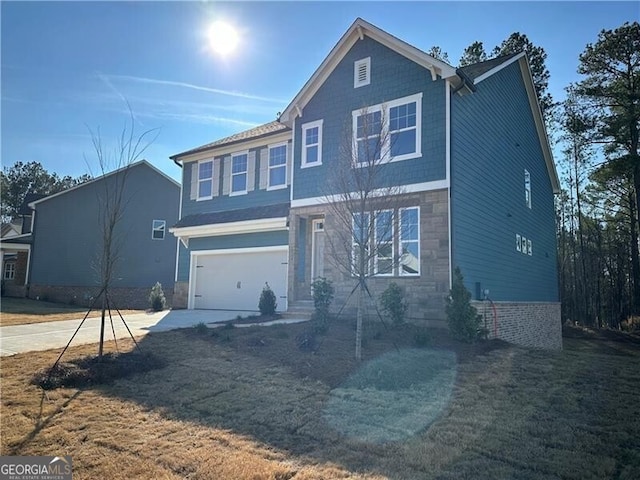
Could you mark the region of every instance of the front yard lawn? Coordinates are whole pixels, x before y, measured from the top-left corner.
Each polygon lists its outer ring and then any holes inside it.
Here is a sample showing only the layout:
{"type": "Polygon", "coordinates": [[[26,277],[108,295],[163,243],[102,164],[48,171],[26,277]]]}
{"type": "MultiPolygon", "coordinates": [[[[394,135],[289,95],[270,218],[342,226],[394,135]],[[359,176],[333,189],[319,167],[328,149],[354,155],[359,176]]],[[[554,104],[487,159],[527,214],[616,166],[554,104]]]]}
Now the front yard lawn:
{"type": "MultiPolygon", "coordinates": [[[[568,329],[563,352],[528,350],[493,341],[469,348],[435,337],[428,348],[415,346],[424,343],[424,333],[409,325],[387,332],[376,325],[365,325],[364,360],[360,365],[353,358],[353,324],[332,324],[327,335],[312,338],[313,350],[298,348],[308,336],[309,324],[243,328],[193,329],[149,334],[140,341],[143,350],[163,355],[169,366],[87,389],[60,388],[46,393],[29,383],[36,371],[52,364],[60,351],[34,352],[1,359],[2,425],[1,453],[5,455],[72,455],[74,478],[309,479],[359,478],[440,479],[514,478],[523,479],[636,479],[640,470],[640,416],[636,413],[640,389],[640,337],[618,333],[605,335],[568,329]]],[[[95,346],[77,346],[66,353],[70,359],[95,352],[95,346]]]]}
{"type": "MultiPolygon", "coordinates": [[[[82,319],[86,313],[88,309],[84,307],[49,302],[23,298],[2,297],[0,301],[0,326],[18,325],[53,321],[82,319]]],[[[121,310],[121,314],[144,313],[144,310],[121,310]]],[[[101,315],[100,311],[93,310],[88,318],[97,317],[101,315]]]]}

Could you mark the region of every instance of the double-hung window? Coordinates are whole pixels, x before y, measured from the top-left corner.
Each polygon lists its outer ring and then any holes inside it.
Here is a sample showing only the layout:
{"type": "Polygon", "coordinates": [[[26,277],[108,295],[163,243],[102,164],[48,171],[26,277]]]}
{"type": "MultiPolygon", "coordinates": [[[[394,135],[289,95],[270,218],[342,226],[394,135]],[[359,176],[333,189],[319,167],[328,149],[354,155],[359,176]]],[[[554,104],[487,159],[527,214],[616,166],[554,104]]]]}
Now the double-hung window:
{"type": "Polygon", "coordinates": [[[232,155],[231,168],[231,194],[247,193],[247,182],[248,156],[247,152],[240,154],[232,155]]]}
{"type": "Polygon", "coordinates": [[[310,122],[302,125],[302,161],[301,163],[303,168],[322,164],[322,132],[323,120],[317,120],[319,121],[310,122]]]}
{"type": "Polygon", "coordinates": [[[162,240],[165,238],[166,222],[165,220],[153,220],[152,227],[152,239],[157,240],[162,240]]]}
{"type": "Polygon", "coordinates": [[[274,189],[286,187],[287,159],[287,147],[286,143],[281,145],[273,146],[269,146],[269,155],[268,178],[269,178],[268,189],[274,189]]]}
{"type": "Polygon", "coordinates": [[[5,263],[4,275],[4,279],[9,280],[13,280],[15,277],[15,262],[9,262],[5,263]]]}
{"type": "Polygon", "coordinates": [[[373,165],[386,155],[383,151],[385,138],[383,134],[382,109],[378,106],[378,110],[370,109],[364,110],[355,116],[355,127],[356,135],[355,142],[357,150],[355,161],[357,166],[362,166],[373,165]]]}
{"type": "Polygon", "coordinates": [[[369,107],[353,112],[354,145],[356,149],[354,162],[358,167],[377,162],[386,162],[404,160],[421,156],[422,102],[422,92],[414,95],[393,100],[387,103],[369,107]]]}
{"type": "Polygon", "coordinates": [[[400,230],[399,234],[400,250],[400,275],[420,275],[419,219],[419,207],[408,208],[400,209],[399,213],[400,219],[400,230]]]}
{"type": "Polygon", "coordinates": [[[369,274],[370,218],[370,213],[354,213],[352,220],[353,224],[352,249],[352,271],[355,277],[361,274],[367,275],[369,274]]]}
{"type": "Polygon", "coordinates": [[[212,198],[213,188],[213,160],[209,160],[207,161],[202,161],[197,164],[198,172],[198,192],[197,199],[208,199],[212,198]]]}
{"type": "Polygon", "coordinates": [[[375,219],[375,244],[376,249],[375,262],[375,275],[393,275],[394,263],[394,218],[392,209],[378,212],[375,219]]]}

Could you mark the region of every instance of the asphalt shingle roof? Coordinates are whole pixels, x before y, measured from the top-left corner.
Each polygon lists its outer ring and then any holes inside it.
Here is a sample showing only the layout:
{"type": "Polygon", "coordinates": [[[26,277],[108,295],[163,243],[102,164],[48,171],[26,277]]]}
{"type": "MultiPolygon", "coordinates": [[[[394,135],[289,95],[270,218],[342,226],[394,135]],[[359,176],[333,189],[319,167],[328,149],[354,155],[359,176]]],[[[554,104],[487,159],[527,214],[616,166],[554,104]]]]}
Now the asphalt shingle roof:
{"type": "Polygon", "coordinates": [[[290,128],[276,120],[238,133],[221,139],[172,156],[169,158],[173,159],[190,154],[196,153],[213,148],[237,143],[251,139],[255,139],[264,137],[285,131],[290,131],[290,128]]]}
{"type": "Polygon", "coordinates": [[[290,203],[282,203],[284,204],[266,205],[249,208],[197,214],[187,216],[179,220],[174,228],[192,227],[196,226],[254,220],[262,219],[287,217],[289,213],[290,203]]]}
{"type": "Polygon", "coordinates": [[[473,64],[460,68],[461,71],[471,79],[474,80],[478,77],[498,66],[517,55],[520,53],[513,53],[488,60],[486,61],[473,64]]]}

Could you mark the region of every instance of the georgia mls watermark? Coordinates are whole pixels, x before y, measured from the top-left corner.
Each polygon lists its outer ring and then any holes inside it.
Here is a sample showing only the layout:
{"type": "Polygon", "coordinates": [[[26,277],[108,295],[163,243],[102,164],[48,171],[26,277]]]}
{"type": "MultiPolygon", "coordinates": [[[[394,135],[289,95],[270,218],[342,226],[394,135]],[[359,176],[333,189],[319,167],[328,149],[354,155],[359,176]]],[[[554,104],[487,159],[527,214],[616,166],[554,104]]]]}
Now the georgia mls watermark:
{"type": "Polygon", "coordinates": [[[72,461],[71,456],[0,456],[0,480],[72,480],[72,461]]]}

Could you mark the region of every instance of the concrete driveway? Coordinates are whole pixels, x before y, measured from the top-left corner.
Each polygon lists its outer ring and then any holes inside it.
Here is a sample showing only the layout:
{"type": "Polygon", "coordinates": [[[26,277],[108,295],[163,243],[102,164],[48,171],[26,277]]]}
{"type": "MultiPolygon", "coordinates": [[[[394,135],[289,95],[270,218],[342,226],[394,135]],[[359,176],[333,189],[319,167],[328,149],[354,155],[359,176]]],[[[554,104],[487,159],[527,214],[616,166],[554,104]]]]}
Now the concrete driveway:
{"type": "MultiPolygon", "coordinates": [[[[64,347],[81,323],[82,318],[76,320],[72,320],[0,327],[0,356],[6,356],[29,351],[45,350],[64,347]]],[[[244,317],[257,313],[252,312],[214,310],[173,310],[160,312],[125,315],[125,321],[134,336],[144,335],[150,332],[158,332],[181,328],[191,327],[201,322],[207,324],[225,322],[234,319],[239,315],[244,317]]],[[[71,345],[94,343],[99,342],[100,318],[88,318],[78,332],[71,345]]],[[[119,316],[115,314],[112,318],[116,337],[121,338],[130,337],[119,316]]],[[[107,320],[105,334],[105,340],[113,340],[113,333],[111,327],[111,323],[107,320]]],[[[275,322],[282,323],[296,323],[307,319],[283,319],[275,322]]]]}

